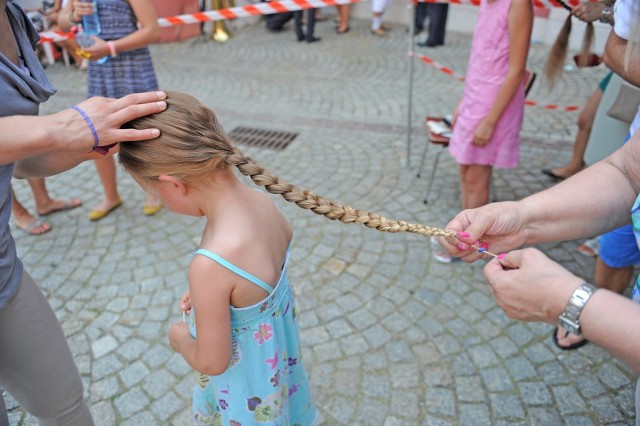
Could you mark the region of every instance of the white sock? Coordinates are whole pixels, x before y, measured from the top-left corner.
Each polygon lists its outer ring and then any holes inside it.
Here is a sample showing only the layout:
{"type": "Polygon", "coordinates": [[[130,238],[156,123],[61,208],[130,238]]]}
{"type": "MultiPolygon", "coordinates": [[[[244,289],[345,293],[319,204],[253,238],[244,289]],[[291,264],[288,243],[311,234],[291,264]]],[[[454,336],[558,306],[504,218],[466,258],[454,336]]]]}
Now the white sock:
{"type": "Polygon", "coordinates": [[[380,29],[382,24],[382,17],[373,17],[372,20],[372,30],[375,30],[373,31],[380,29]]]}

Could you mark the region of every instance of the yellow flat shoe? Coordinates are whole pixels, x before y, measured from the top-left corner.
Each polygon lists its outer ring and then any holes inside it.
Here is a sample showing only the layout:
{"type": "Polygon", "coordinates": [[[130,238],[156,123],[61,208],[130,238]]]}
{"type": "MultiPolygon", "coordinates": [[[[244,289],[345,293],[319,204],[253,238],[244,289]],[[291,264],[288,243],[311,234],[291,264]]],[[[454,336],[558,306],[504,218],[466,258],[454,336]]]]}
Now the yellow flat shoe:
{"type": "Polygon", "coordinates": [[[88,214],[88,216],[91,221],[95,221],[100,220],[105,217],[109,214],[114,210],[122,205],[122,201],[123,200],[119,199],[116,204],[115,204],[110,208],[107,210],[97,210],[99,209],[91,210],[88,214]]]}
{"type": "Polygon", "coordinates": [[[152,216],[159,212],[162,208],[162,207],[161,203],[156,205],[144,205],[143,207],[143,211],[144,215],[148,216],[152,216]]]}

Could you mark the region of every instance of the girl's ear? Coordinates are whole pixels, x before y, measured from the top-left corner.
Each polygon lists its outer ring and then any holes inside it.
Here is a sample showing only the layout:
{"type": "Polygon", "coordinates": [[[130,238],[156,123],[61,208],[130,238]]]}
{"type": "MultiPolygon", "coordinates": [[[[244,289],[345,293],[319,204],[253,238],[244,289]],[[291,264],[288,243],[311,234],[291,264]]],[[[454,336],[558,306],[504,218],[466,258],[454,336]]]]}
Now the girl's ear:
{"type": "Polygon", "coordinates": [[[160,175],[158,179],[161,182],[166,183],[170,185],[175,189],[182,195],[186,194],[187,190],[186,185],[180,180],[175,177],[167,175],[160,175]]]}

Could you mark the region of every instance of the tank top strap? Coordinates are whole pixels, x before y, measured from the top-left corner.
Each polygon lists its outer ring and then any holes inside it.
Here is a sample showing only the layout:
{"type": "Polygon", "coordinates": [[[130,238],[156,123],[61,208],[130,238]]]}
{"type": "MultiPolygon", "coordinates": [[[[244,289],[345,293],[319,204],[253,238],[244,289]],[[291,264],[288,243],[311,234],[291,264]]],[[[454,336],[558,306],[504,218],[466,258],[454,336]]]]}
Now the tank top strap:
{"type": "Polygon", "coordinates": [[[271,286],[260,279],[249,273],[229,262],[220,256],[208,250],[204,249],[198,249],[193,253],[192,257],[198,254],[203,255],[207,257],[233,272],[265,290],[270,294],[273,292],[273,288],[271,286]]]}

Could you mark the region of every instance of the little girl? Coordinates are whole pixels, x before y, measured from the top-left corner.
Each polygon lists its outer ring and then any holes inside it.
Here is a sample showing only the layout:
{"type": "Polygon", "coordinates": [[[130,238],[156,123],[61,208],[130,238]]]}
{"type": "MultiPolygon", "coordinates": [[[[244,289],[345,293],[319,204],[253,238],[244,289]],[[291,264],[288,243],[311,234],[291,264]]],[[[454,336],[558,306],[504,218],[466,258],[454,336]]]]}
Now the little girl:
{"type": "MultiPolygon", "coordinates": [[[[58,23],[63,31],[68,31],[72,26],[81,24],[82,17],[97,12],[101,26],[100,37],[92,36],[95,44],[84,49],[91,56],[88,71],[88,97],[99,96],[119,98],[129,94],[158,90],[158,85],[149,50],[146,46],[159,40],[160,32],[154,7],[151,0],[97,0],[93,2],[86,0],[69,0],[60,13],[58,23]],[[95,62],[104,57],[110,57],[105,63],[95,62]],[[96,12],[93,5],[97,6],[96,12]]],[[[115,160],[111,156],[94,161],[105,193],[101,203],[89,212],[89,220],[100,220],[122,204],[117,188],[115,160]]],[[[160,204],[149,194],[143,209],[144,215],[152,215],[160,211],[160,204]]]]}
{"type": "Polygon", "coordinates": [[[300,351],[295,304],[287,273],[292,230],[288,222],[267,194],[245,186],[234,174],[231,165],[246,161],[232,145],[212,111],[187,94],[168,93],[168,112],[131,123],[134,127],[157,123],[163,136],[151,142],[134,147],[120,146],[119,161],[143,188],[156,194],[165,206],[176,213],[206,217],[207,221],[198,250],[194,253],[189,268],[189,289],[180,301],[180,310],[190,313],[188,323],[177,323],[170,328],[169,337],[172,348],[183,356],[188,364],[201,374],[193,394],[195,425],[250,425],[255,424],[312,425],[316,415],[300,351]]]}
{"type": "Polygon", "coordinates": [[[376,214],[342,205],[283,181],[234,147],[213,112],[189,95],[167,92],[167,111],[128,123],[132,128],[159,128],[162,135],[157,139],[143,143],[122,144],[119,149],[119,162],[143,188],[156,194],[167,208],[177,213],[207,218],[199,249],[193,255],[189,269],[189,290],[180,301],[180,310],[190,312],[189,323],[177,323],[170,328],[169,337],[172,348],[183,355],[188,364],[202,374],[194,392],[193,405],[196,424],[251,425],[257,422],[282,425],[312,425],[316,415],[301,357],[294,301],[287,274],[292,229],[280,211],[266,194],[244,185],[233,173],[233,166],[255,183],[305,209],[343,223],[355,223],[386,232],[411,232],[423,235],[450,236],[443,230],[422,225],[390,220],[376,214]]]}
{"type": "MultiPolygon", "coordinates": [[[[533,21],[531,0],[482,0],[473,37],[462,98],[453,115],[453,131],[448,150],[459,165],[463,210],[479,207],[489,202],[490,182],[493,166],[504,168],[513,168],[519,165],[519,133],[522,126],[525,96],[523,83],[533,21]]],[[[444,251],[438,251],[434,257],[440,262],[449,263],[454,259],[444,251]]]]}

